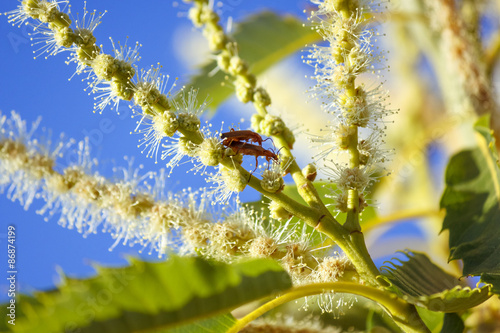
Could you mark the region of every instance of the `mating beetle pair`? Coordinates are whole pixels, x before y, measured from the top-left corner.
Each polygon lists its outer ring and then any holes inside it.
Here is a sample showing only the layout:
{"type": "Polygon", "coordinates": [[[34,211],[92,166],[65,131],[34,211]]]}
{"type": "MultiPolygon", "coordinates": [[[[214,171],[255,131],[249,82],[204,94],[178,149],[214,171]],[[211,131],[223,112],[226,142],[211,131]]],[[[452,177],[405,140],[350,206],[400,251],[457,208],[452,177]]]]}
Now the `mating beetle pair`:
{"type": "Polygon", "coordinates": [[[239,153],[250,156],[255,156],[256,160],[256,166],[254,172],[257,168],[258,164],[258,157],[261,156],[266,158],[267,162],[271,162],[271,159],[277,162],[278,161],[278,157],[276,153],[269,149],[265,149],[262,147],[262,143],[267,140],[273,140],[270,138],[263,140],[259,134],[249,130],[237,130],[231,129],[230,132],[226,132],[221,134],[222,144],[227,147],[232,149],[235,153],[239,153]],[[251,142],[256,143],[259,145],[248,143],[245,142],[251,142]]]}

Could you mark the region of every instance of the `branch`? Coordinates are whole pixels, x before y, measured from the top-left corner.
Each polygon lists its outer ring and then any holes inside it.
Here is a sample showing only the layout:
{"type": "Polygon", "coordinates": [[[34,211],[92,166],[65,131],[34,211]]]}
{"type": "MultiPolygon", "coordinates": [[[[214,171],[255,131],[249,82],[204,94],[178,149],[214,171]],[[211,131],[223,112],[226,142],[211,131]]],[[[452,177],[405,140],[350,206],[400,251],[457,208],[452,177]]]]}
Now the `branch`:
{"type": "Polygon", "coordinates": [[[234,333],[238,332],[249,323],[270,310],[278,306],[299,298],[320,294],[327,292],[349,293],[365,297],[379,303],[391,316],[398,326],[408,333],[426,333],[430,332],[424,323],[419,318],[414,306],[409,304],[402,299],[387,291],[371,287],[348,282],[335,282],[331,283],[323,283],[301,286],[293,288],[285,294],[263,305],[238,321],[227,333],[234,333]]]}

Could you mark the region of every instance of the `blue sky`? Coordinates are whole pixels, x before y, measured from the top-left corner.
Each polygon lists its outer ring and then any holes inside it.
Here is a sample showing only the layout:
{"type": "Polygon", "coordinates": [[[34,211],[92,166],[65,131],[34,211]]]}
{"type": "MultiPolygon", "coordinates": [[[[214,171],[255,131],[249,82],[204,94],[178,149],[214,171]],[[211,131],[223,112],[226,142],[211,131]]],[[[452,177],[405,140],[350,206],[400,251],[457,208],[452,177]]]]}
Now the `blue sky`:
{"type": "MultiPolygon", "coordinates": [[[[100,170],[108,176],[112,166],[127,166],[122,156],[135,156],[135,165],[144,164],[144,171],[158,168],[151,159],[146,159],[137,147],[138,136],[128,134],[135,128],[135,120],[118,115],[108,108],[102,115],[92,113],[94,99],[83,90],[86,86],[81,77],[75,75],[71,81],[67,80],[74,74],[75,64],[65,65],[68,52],[46,59],[42,56],[33,60],[33,51],[37,48],[30,46],[29,27],[12,27],[3,14],[0,18],[0,109],[3,114],[10,114],[11,109],[17,112],[29,123],[42,116],[41,126],[51,130],[54,140],[62,133],[77,140],[90,136],[92,155],[100,160],[100,170]]],[[[0,268],[6,263],[5,236],[8,225],[15,225],[17,234],[16,243],[17,250],[18,282],[21,290],[28,292],[35,289],[51,288],[57,280],[59,266],[69,276],[88,276],[93,274],[92,262],[115,265],[126,263],[124,257],[128,255],[137,256],[139,247],[118,246],[112,252],[108,251],[114,240],[107,234],[90,235],[85,240],[78,232],[60,227],[55,220],[46,221],[34,212],[41,204],[34,204],[27,212],[16,202],[10,202],[3,193],[0,197],[0,268]]],[[[179,53],[178,45],[185,32],[192,30],[188,20],[178,16],[184,13],[187,6],[181,2],[176,9],[170,1],[108,1],[87,0],[87,10],[107,11],[95,33],[99,44],[103,44],[107,54],[112,51],[108,36],[123,43],[128,35],[130,46],[137,41],[141,43],[139,67],[146,68],[159,62],[163,67],[164,73],[179,78],[179,83],[187,82],[194,69],[186,67],[186,62],[179,53]]],[[[266,8],[303,17],[307,1],[254,1],[233,0],[224,2],[222,17],[225,23],[230,16],[236,22],[248,15],[266,8]]],[[[175,173],[166,186],[175,192],[182,188],[180,183],[195,187],[203,185],[200,177],[180,171],[175,173]]],[[[18,4],[17,0],[0,1],[0,12],[12,11],[18,4]]],[[[83,11],[83,1],[71,1],[71,10],[74,16],[83,11]]],[[[229,110],[222,108],[213,122],[220,121],[219,117],[227,116],[229,110]]],[[[0,286],[0,299],[5,299],[4,283],[1,279],[0,286]]],[[[156,259],[155,255],[142,254],[147,258],[156,259]]]]}

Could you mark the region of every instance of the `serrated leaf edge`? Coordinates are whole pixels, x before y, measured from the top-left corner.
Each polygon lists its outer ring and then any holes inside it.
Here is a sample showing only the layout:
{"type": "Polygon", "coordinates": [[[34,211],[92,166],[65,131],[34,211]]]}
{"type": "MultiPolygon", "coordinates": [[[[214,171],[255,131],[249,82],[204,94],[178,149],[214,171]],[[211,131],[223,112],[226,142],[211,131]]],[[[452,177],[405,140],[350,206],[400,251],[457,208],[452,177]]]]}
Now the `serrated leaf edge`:
{"type": "MultiPolygon", "coordinates": [[[[447,313],[450,313],[468,309],[476,306],[487,300],[492,295],[491,291],[492,285],[485,283],[485,285],[481,287],[474,287],[457,285],[450,289],[446,289],[438,293],[422,296],[412,296],[404,294],[387,276],[380,275],[376,278],[383,280],[389,284],[385,289],[394,293],[409,303],[431,310],[447,313]],[[476,304],[465,308],[456,307],[450,308],[445,311],[433,309],[430,309],[428,305],[432,303],[435,300],[441,300],[445,302],[446,295],[458,292],[457,296],[466,295],[467,299],[473,297],[478,294],[486,293],[485,299],[479,298],[476,304]]],[[[403,261],[399,258],[393,257],[392,259],[383,263],[392,265],[394,267],[384,266],[380,267],[392,272],[401,266],[393,262],[396,261],[404,265],[405,261],[403,261]]],[[[396,251],[407,256],[412,253],[417,253],[414,251],[405,250],[403,251],[396,251]]],[[[454,299],[464,298],[462,297],[456,297],[454,299]]],[[[442,269],[441,267],[437,266],[438,268],[442,269]]]]}

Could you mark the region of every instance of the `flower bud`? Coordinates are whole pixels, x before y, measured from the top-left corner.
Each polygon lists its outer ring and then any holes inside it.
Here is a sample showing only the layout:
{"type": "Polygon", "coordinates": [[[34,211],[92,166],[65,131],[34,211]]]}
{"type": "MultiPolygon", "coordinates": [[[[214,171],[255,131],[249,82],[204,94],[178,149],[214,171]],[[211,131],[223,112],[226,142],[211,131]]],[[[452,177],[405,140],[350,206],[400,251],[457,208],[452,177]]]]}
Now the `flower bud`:
{"type": "Polygon", "coordinates": [[[223,157],[223,150],[222,146],[219,142],[219,138],[207,138],[198,146],[197,154],[201,162],[202,163],[207,166],[216,166],[222,161],[223,157]]]}
{"type": "Polygon", "coordinates": [[[272,218],[276,219],[281,221],[290,219],[293,215],[284,208],[274,201],[271,201],[270,205],[269,203],[269,208],[271,215],[272,218]]]}
{"type": "Polygon", "coordinates": [[[229,73],[234,76],[241,75],[245,74],[248,70],[248,66],[246,62],[239,57],[237,56],[233,56],[230,60],[229,73]]]}
{"type": "MultiPolygon", "coordinates": [[[[87,47],[79,47],[76,52],[76,56],[79,61],[90,66],[92,61],[96,56],[100,54],[100,49],[98,46],[91,44],[93,45],[91,45],[87,47]]],[[[75,44],[77,43],[78,37],[75,40],[75,44]]]]}
{"type": "Polygon", "coordinates": [[[221,28],[217,26],[216,25],[214,29],[205,29],[203,33],[206,37],[209,43],[209,48],[213,51],[219,51],[224,49],[227,42],[227,38],[222,28],[221,28]]]}
{"type": "Polygon", "coordinates": [[[158,114],[153,117],[153,123],[155,127],[157,133],[161,133],[165,135],[170,137],[174,135],[177,130],[179,126],[179,123],[176,116],[174,112],[170,111],[165,111],[164,113],[158,114]]]}
{"type": "Polygon", "coordinates": [[[271,114],[266,114],[264,118],[260,123],[260,127],[261,133],[267,136],[279,135],[283,132],[286,127],[286,126],[281,118],[277,116],[269,115],[271,114]]]}
{"type": "Polygon", "coordinates": [[[71,47],[75,40],[75,34],[74,34],[72,29],[67,27],[63,27],[65,28],[57,29],[52,29],[54,32],[54,38],[55,40],[57,45],[63,47],[67,48],[71,47]]]}
{"type": "Polygon", "coordinates": [[[237,77],[237,80],[241,81],[244,84],[254,89],[256,86],[257,79],[256,79],[255,75],[246,73],[248,74],[241,75],[237,77]]]}
{"type": "Polygon", "coordinates": [[[128,62],[124,60],[116,59],[115,57],[115,62],[117,67],[117,71],[115,72],[114,76],[122,79],[129,80],[135,75],[135,70],[132,65],[128,62]]]}
{"type": "Polygon", "coordinates": [[[184,112],[178,114],[179,127],[184,129],[188,131],[194,132],[198,130],[200,126],[200,120],[195,114],[184,112]]]}
{"type": "Polygon", "coordinates": [[[217,62],[218,66],[222,71],[227,72],[229,71],[229,68],[231,60],[231,56],[227,50],[223,50],[220,54],[217,55],[217,62]]]}
{"type": "Polygon", "coordinates": [[[338,188],[344,190],[354,189],[359,191],[360,193],[369,185],[370,179],[363,170],[357,167],[352,168],[343,168],[340,172],[337,183],[338,188]]]}
{"type": "Polygon", "coordinates": [[[271,103],[271,99],[268,93],[264,88],[260,87],[258,87],[254,92],[253,99],[254,101],[259,107],[264,108],[270,105],[271,103]]]}
{"type": "Polygon", "coordinates": [[[207,230],[210,230],[207,225],[207,223],[196,223],[194,224],[188,224],[182,228],[182,232],[183,236],[187,243],[194,247],[196,249],[201,249],[207,246],[208,240],[209,242],[208,234],[207,230]]]}
{"type": "Polygon", "coordinates": [[[346,62],[348,69],[349,67],[349,72],[353,72],[355,71],[358,73],[365,72],[369,64],[369,61],[368,54],[362,50],[360,46],[354,46],[350,51],[348,57],[348,61],[346,62]]]}
{"type": "Polygon", "coordinates": [[[262,178],[260,181],[262,188],[266,191],[271,193],[275,193],[282,190],[284,186],[284,181],[279,171],[279,167],[278,166],[277,170],[272,170],[275,168],[265,170],[262,174],[262,178]]]}
{"type": "Polygon", "coordinates": [[[243,103],[247,103],[253,100],[253,88],[241,79],[240,80],[241,76],[238,76],[238,78],[235,82],[236,94],[237,98],[243,103]]]}
{"type": "Polygon", "coordinates": [[[46,1],[42,2],[38,2],[38,6],[39,10],[38,14],[38,18],[41,22],[48,23],[53,22],[57,17],[59,13],[58,7],[54,5],[50,2],[44,2],[46,1]]]}
{"type": "Polygon", "coordinates": [[[114,73],[117,71],[118,67],[115,61],[115,58],[108,54],[104,54],[102,53],[97,56],[92,62],[92,67],[95,73],[98,78],[103,80],[110,81],[113,77],[114,73]]]}
{"type": "Polygon", "coordinates": [[[190,8],[188,14],[188,18],[192,21],[195,26],[199,27],[203,25],[202,16],[202,8],[198,6],[194,6],[190,8]]]}
{"type": "Polygon", "coordinates": [[[202,8],[201,17],[201,21],[205,24],[215,25],[219,22],[219,17],[214,11],[208,4],[205,4],[202,8]]]}
{"type": "Polygon", "coordinates": [[[321,3],[321,6],[326,7],[327,10],[331,12],[346,12],[346,18],[351,18],[349,17],[353,14],[351,13],[356,10],[359,6],[358,1],[356,0],[331,0],[321,3]]]}
{"type": "Polygon", "coordinates": [[[306,179],[310,181],[314,181],[317,175],[317,170],[315,165],[310,163],[311,164],[306,165],[302,170],[302,173],[306,179]]]}
{"type": "Polygon", "coordinates": [[[132,85],[129,81],[119,80],[113,79],[111,82],[111,87],[113,94],[123,100],[130,101],[132,98],[134,94],[134,89],[132,85]]]}
{"type": "Polygon", "coordinates": [[[40,13],[38,8],[39,6],[39,1],[37,0],[25,0],[21,2],[22,8],[24,13],[34,19],[38,19],[40,13]]]}
{"type": "Polygon", "coordinates": [[[179,149],[182,154],[185,155],[192,157],[196,156],[197,152],[199,148],[198,146],[188,139],[184,137],[180,137],[179,139],[178,146],[179,149]]]}
{"type": "Polygon", "coordinates": [[[92,31],[91,31],[87,29],[78,29],[74,31],[76,37],[75,40],[75,44],[79,47],[85,49],[91,48],[95,43],[96,39],[93,35],[92,31]]]}
{"type": "Polygon", "coordinates": [[[251,242],[248,250],[250,257],[261,257],[268,258],[272,256],[276,251],[278,246],[275,240],[269,237],[260,236],[251,240],[251,242]]]}
{"type": "Polygon", "coordinates": [[[264,118],[264,117],[256,113],[252,115],[251,120],[251,128],[255,131],[260,133],[261,132],[260,128],[260,124],[264,118]]]}
{"type": "Polygon", "coordinates": [[[355,271],[354,267],[350,260],[346,257],[325,257],[321,261],[315,269],[314,275],[317,282],[335,282],[342,279],[346,271],[355,271]]]}
{"type": "Polygon", "coordinates": [[[221,177],[227,189],[232,192],[242,192],[248,184],[248,179],[241,174],[237,169],[230,169],[225,167],[221,167],[220,171],[221,177]]]}

